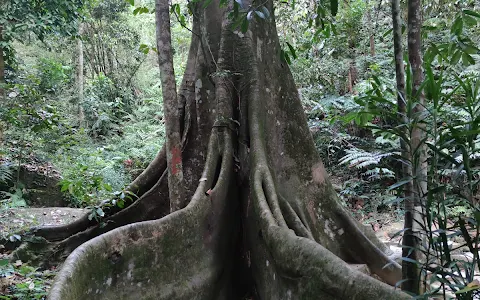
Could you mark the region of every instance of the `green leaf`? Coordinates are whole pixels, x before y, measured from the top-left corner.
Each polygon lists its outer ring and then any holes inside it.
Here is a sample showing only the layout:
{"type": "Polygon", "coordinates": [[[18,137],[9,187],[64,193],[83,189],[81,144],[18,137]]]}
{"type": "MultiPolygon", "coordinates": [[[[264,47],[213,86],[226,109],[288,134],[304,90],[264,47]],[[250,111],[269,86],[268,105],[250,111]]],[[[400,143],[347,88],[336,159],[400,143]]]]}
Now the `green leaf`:
{"type": "Polygon", "coordinates": [[[61,192],[64,192],[68,190],[69,188],[70,183],[66,182],[68,183],[63,184],[61,188],[61,192]]]}
{"type": "Polygon", "coordinates": [[[291,64],[291,60],[288,54],[288,53],[283,50],[281,50],[280,55],[281,60],[284,62],[285,62],[290,65],[291,64]]]}
{"type": "Polygon", "coordinates": [[[463,29],[463,19],[459,15],[455,20],[451,28],[451,33],[453,34],[460,35],[463,29]]]}
{"type": "Polygon", "coordinates": [[[204,10],[212,1],[213,0],[206,0],[203,5],[204,10]]]}
{"type": "Polygon", "coordinates": [[[417,261],[407,257],[401,257],[400,259],[403,261],[409,262],[417,265],[420,265],[420,262],[417,261]]]}
{"type": "Polygon", "coordinates": [[[256,10],[255,12],[257,16],[261,18],[261,19],[265,19],[265,15],[261,12],[256,10]]]}
{"type": "Polygon", "coordinates": [[[7,259],[1,259],[0,262],[0,267],[5,266],[9,264],[9,260],[7,259]]]}
{"type": "Polygon", "coordinates": [[[336,15],[338,11],[338,0],[330,0],[330,9],[333,16],[337,16],[336,15]]]}
{"type": "Polygon", "coordinates": [[[242,33],[246,33],[248,30],[249,22],[247,18],[244,18],[241,25],[241,31],[242,33]]]}
{"type": "Polygon", "coordinates": [[[293,58],[296,59],[297,59],[297,56],[294,48],[290,43],[286,42],[287,45],[293,58]]]}
{"type": "Polygon", "coordinates": [[[392,28],[388,30],[382,35],[382,37],[386,37],[387,36],[393,32],[393,28],[392,28]]]}
{"type": "Polygon", "coordinates": [[[480,13],[470,10],[463,10],[464,13],[471,16],[475,17],[480,18],[480,13]]]}
{"type": "Polygon", "coordinates": [[[264,6],[262,6],[261,9],[266,18],[269,18],[270,17],[270,13],[268,9],[264,6]]]}
{"type": "Polygon", "coordinates": [[[468,44],[467,44],[465,45],[464,45],[462,49],[465,53],[472,54],[476,54],[480,52],[480,50],[476,47],[472,45],[468,44]]]}
{"type": "Polygon", "coordinates": [[[103,217],[105,214],[103,210],[102,211],[102,207],[101,209],[100,207],[96,209],[97,216],[98,215],[101,217],[103,217]]]}
{"type": "Polygon", "coordinates": [[[121,200],[121,199],[116,202],[116,203],[119,208],[124,208],[124,200],[121,200]]]}
{"type": "Polygon", "coordinates": [[[407,180],[403,180],[396,183],[390,186],[387,190],[393,190],[406,184],[412,181],[412,179],[410,178],[405,179],[407,180]]]}
{"type": "Polygon", "coordinates": [[[473,17],[468,15],[464,15],[463,18],[464,23],[468,25],[469,26],[473,27],[477,25],[477,20],[473,17]]]}
{"type": "Polygon", "coordinates": [[[150,49],[149,46],[145,44],[141,44],[139,47],[139,52],[141,52],[145,54],[149,54],[148,53],[150,49]]]}
{"type": "Polygon", "coordinates": [[[128,3],[132,6],[134,6],[134,0],[127,0],[128,3]]]}
{"type": "Polygon", "coordinates": [[[467,66],[469,65],[473,65],[475,64],[475,60],[468,54],[464,52],[463,54],[462,52],[462,61],[463,65],[467,66]]]}
{"type": "Polygon", "coordinates": [[[242,0],[235,0],[235,2],[237,2],[240,7],[243,8],[243,4],[242,0]]]}
{"type": "Polygon", "coordinates": [[[461,57],[462,52],[460,51],[462,50],[456,50],[456,51],[452,56],[450,63],[450,64],[454,65],[457,64],[461,57]]]}
{"type": "Polygon", "coordinates": [[[465,293],[476,290],[480,289],[480,285],[479,285],[473,284],[475,285],[469,286],[468,285],[462,289],[459,290],[454,293],[456,294],[460,294],[465,293]]]}

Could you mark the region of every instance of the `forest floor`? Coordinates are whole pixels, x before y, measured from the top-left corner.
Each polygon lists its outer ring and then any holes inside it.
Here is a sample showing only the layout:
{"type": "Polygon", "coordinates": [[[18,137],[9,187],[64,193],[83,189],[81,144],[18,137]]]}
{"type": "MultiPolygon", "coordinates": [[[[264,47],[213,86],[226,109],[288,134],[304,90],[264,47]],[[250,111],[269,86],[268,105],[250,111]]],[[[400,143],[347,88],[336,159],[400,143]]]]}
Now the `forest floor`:
{"type": "Polygon", "coordinates": [[[88,210],[83,208],[55,207],[46,207],[44,208],[20,208],[0,209],[0,237],[5,237],[12,233],[22,232],[34,226],[43,225],[59,225],[71,222],[88,212],[88,210]]]}
{"type": "MultiPolygon", "coordinates": [[[[9,255],[11,251],[5,248],[0,248],[0,300],[31,299],[44,299],[49,289],[56,272],[55,268],[44,270],[40,270],[21,261],[12,259],[9,255]]],[[[89,209],[61,207],[46,207],[44,208],[22,208],[0,209],[0,236],[4,239],[15,239],[12,233],[21,233],[33,226],[46,225],[59,225],[69,223],[87,213],[89,209]]],[[[403,222],[391,218],[391,216],[385,216],[381,219],[389,219],[391,220],[380,225],[370,224],[381,241],[388,245],[392,252],[391,257],[399,261],[401,256],[401,238],[398,234],[403,228],[403,222]]],[[[460,251],[456,251],[456,258],[468,260],[471,253],[460,248],[460,251]]],[[[454,247],[458,243],[451,241],[454,247]]]]}
{"type": "MultiPolygon", "coordinates": [[[[0,299],[3,300],[45,299],[53,279],[56,273],[56,268],[41,270],[34,266],[29,265],[19,260],[12,259],[10,254],[11,250],[0,244],[0,299]]],[[[3,241],[18,242],[18,235],[32,227],[42,225],[59,225],[71,222],[88,212],[88,209],[61,207],[47,207],[43,208],[18,208],[0,209],[0,237],[3,241]]]]}

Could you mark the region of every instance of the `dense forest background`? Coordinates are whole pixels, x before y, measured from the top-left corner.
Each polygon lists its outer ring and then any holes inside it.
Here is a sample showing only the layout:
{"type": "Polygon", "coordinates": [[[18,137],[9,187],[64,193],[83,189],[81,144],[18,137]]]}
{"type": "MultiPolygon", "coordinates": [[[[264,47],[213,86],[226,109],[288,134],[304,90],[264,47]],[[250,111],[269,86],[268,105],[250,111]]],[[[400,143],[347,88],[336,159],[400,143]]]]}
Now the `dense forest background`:
{"type": "MultiPolygon", "coordinates": [[[[422,49],[426,79],[422,87],[425,97],[425,111],[421,116],[408,113],[416,99],[407,102],[407,119],[397,114],[397,104],[391,2],[379,0],[347,0],[338,2],[338,12],[332,15],[310,1],[282,1],[275,2],[277,27],[283,49],[279,54],[292,70],[318,151],[345,206],[361,221],[377,231],[386,224],[404,219],[402,187],[410,178],[402,177],[401,138],[420,121],[424,126],[424,143],[428,149],[429,191],[425,203],[435,208],[426,219],[431,221],[438,217],[472,239],[465,247],[475,254],[472,271],[478,259],[479,184],[480,132],[480,1],[424,0],[423,5],[422,49]]],[[[36,200],[41,191],[29,185],[27,172],[54,178],[53,188],[66,206],[88,208],[91,218],[102,218],[104,206],[120,195],[121,201],[112,204],[120,206],[131,197],[123,190],[150,162],[164,143],[163,105],[156,49],[154,1],[96,0],[75,9],[79,15],[68,22],[72,28],[61,30],[48,25],[48,16],[34,16],[26,21],[24,29],[8,31],[5,25],[0,46],[4,52],[5,83],[3,100],[0,104],[0,213],[6,216],[10,209],[39,205],[36,200]],[[46,31],[39,31],[31,28],[45,25],[46,31]]],[[[178,87],[186,63],[190,38],[191,17],[184,2],[173,2],[171,15],[175,73],[178,87]]],[[[46,282],[36,283],[39,290],[29,289],[28,285],[16,287],[17,298],[30,292],[40,299],[44,295],[46,282]]],[[[19,236],[8,230],[8,224],[2,224],[2,239],[14,242],[19,236]]],[[[407,21],[407,5],[401,0],[401,19],[407,21]]],[[[410,68],[406,54],[407,91],[411,85],[410,68]]],[[[474,274],[466,274],[463,287],[473,282],[474,274]]],[[[403,44],[407,46],[406,25],[402,24],[403,44]]],[[[256,18],[267,18],[268,12],[256,11],[256,18]]],[[[32,268],[23,271],[26,275],[35,272],[32,268]]],[[[7,20],[8,13],[4,11],[0,16],[7,20]]]]}

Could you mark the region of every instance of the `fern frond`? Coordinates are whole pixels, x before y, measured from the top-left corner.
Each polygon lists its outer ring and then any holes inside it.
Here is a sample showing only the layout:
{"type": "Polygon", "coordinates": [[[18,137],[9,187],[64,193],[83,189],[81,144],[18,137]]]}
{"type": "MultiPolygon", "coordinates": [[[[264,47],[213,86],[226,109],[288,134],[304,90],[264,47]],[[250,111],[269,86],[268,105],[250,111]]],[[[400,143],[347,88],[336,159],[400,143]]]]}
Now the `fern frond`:
{"type": "Polygon", "coordinates": [[[358,148],[352,148],[346,150],[346,155],[339,160],[339,164],[347,164],[351,167],[355,167],[359,169],[371,166],[378,165],[382,159],[397,154],[394,152],[385,153],[375,152],[368,152],[358,148]]]}
{"type": "Polygon", "coordinates": [[[367,180],[373,181],[374,180],[378,180],[388,178],[393,178],[395,177],[395,173],[389,169],[387,168],[383,168],[375,167],[377,168],[370,169],[360,175],[365,176],[367,176],[367,180]]]}
{"type": "Polygon", "coordinates": [[[13,181],[13,175],[14,171],[8,164],[4,163],[3,163],[1,164],[0,165],[0,183],[7,184],[13,181]]]}

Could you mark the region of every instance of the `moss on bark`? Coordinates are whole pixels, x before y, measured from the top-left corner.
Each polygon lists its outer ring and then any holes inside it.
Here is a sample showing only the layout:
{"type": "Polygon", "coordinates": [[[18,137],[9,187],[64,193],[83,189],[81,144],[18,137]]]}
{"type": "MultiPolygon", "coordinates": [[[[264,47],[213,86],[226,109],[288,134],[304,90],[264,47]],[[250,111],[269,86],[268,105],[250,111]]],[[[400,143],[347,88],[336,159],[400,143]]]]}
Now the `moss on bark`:
{"type": "MultiPolygon", "coordinates": [[[[399,264],[392,263],[384,253],[385,248],[342,208],[315,149],[292,77],[287,65],[280,60],[280,48],[274,21],[252,20],[246,34],[231,29],[224,10],[214,1],[204,10],[200,4],[193,7],[194,20],[192,42],[184,80],[179,92],[184,108],[183,118],[184,148],[182,153],[186,195],[192,199],[187,207],[157,220],[140,222],[113,229],[81,245],[67,259],[54,284],[48,299],[61,300],[89,298],[108,299],[239,299],[247,297],[261,299],[408,299],[406,295],[377,280],[349,267],[349,263],[365,264],[389,284],[395,283],[400,273],[399,264]],[[242,286],[233,280],[240,269],[252,277],[242,286]]],[[[273,13],[272,0],[265,5],[273,13]]],[[[136,210],[131,210],[124,216],[132,216],[136,210]]],[[[165,184],[165,175],[158,182],[165,184]]]]}

